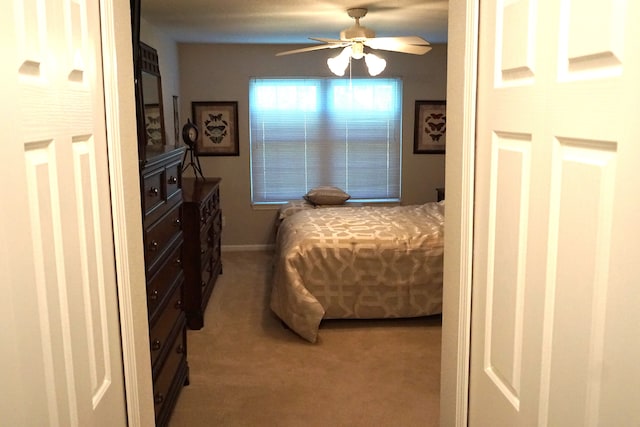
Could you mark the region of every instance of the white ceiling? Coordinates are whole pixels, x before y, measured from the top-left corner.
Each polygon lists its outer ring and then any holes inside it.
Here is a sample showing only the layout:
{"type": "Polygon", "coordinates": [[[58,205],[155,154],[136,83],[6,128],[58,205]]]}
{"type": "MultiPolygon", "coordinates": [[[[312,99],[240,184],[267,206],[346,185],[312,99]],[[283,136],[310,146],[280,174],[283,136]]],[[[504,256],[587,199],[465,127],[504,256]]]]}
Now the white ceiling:
{"type": "Polygon", "coordinates": [[[420,36],[432,43],[447,43],[447,31],[448,0],[323,0],[319,1],[301,0],[141,0],[143,19],[167,32],[178,42],[243,43],[287,43],[314,44],[307,37],[339,38],[340,31],[353,25],[355,21],[347,15],[346,10],[355,7],[368,8],[368,13],[359,23],[373,30],[378,37],[393,36],[420,36]]]}

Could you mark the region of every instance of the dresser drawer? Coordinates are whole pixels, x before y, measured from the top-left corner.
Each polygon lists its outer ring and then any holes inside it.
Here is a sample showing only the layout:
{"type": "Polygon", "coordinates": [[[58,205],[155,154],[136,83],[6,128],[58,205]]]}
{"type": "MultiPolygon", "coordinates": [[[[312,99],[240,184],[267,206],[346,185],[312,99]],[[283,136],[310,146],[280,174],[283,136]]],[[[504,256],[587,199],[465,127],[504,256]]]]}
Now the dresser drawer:
{"type": "Polygon", "coordinates": [[[148,272],[155,271],[157,261],[166,253],[172,243],[179,237],[182,230],[181,213],[180,205],[176,205],[163,217],[145,230],[145,260],[148,272]]]}
{"type": "Polygon", "coordinates": [[[219,209],[219,190],[217,187],[206,199],[201,202],[200,211],[200,220],[201,226],[206,225],[210,221],[213,216],[215,216],[219,209]]]}
{"type": "Polygon", "coordinates": [[[201,266],[205,263],[208,258],[209,260],[211,255],[210,253],[214,245],[214,239],[215,237],[213,231],[213,224],[211,221],[201,233],[200,238],[200,246],[201,266]]]}
{"type": "Polygon", "coordinates": [[[181,170],[182,164],[180,160],[175,162],[167,165],[165,174],[166,180],[166,189],[167,199],[174,197],[181,189],[181,184],[180,180],[181,174],[181,170]]]}
{"type": "Polygon", "coordinates": [[[206,203],[202,203],[200,207],[200,226],[203,227],[207,225],[210,221],[214,212],[212,211],[210,206],[206,203]]]}
{"type": "Polygon", "coordinates": [[[222,218],[221,211],[219,211],[214,219],[211,230],[212,234],[212,261],[214,265],[221,261],[221,249],[220,245],[221,243],[220,238],[222,226],[222,218]]]}
{"type": "Polygon", "coordinates": [[[213,233],[217,236],[219,236],[221,232],[222,228],[222,214],[221,210],[217,210],[213,219],[213,233]]]}
{"type": "Polygon", "coordinates": [[[165,171],[163,167],[162,169],[157,169],[149,173],[143,177],[143,195],[144,213],[145,217],[162,205],[166,202],[166,196],[164,183],[165,177],[165,171]]]}
{"type": "Polygon", "coordinates": [[[220,189],[216,188],[209,197],[204,203],[209,214],[208,219],[212,218],[218,213],[220,208],[219,197],[219,190],[220,189]]]}
{"type": "Polygon", "coordinates": [[[201,283],[200,283],[203,288],[207,286],[211,280],[212,276],[213,268],[213,264],[211,263],[211,259],[209,258],[210,259],[206,262],[202,264],[201,277],[201,283]]]}
{"type": "Polygon", "coordinates": [[[153,375],[156,376],[158,371],[158,361],[161,361],[169,350],[169,338],[173,329],[177,325],[177,321],[182,312],[181,290],[181,286],[175,286],[169,300],[160,315],[156,323],[151,327],[150,334],[150,346],[153,375]]]}
{"type": "Polygon", "coordinates": [[[182,385],[180,382],[184,381],[186,377],[186,331],[184,328],[184,317],[180,315],[180,331],[171,344],[170,349],[164,362],[157,376],[154,380],[153,388],[154,396],[154,405],[156,420],[163,419],[162,413],[165,411],[164,405],[174,401],[173,396],[182,385]]]}
{"type": "Polygon", "coordinates": [[[152,276],[148,281],[147,286],[147,304],[149,316],[149,324],[153,325],[165,305],[166,298],[169,298],[170,291],[176,286],[177,282],[183,280],[182,269],[181,254],[182,246],[178,243],[172,250],[165,263],[160,268],[157,273],[152,276]]]}
{"type": "Polygon", "coordinates": [[[219,188],[216,188],[211,195],[211,196],[208,202],[212,211],[215,211],[220,209],[220,203],[219,188]]]}
{"type": "Polygon", "coordinates": [[[171,162],[161,166],[145,171],[142,181],[143,217],[145,225],[150,225],[163,215],[170,209],[182,201],[182,187],[180,171],[181,167],[181,160],[177,159],[171,162]]]}

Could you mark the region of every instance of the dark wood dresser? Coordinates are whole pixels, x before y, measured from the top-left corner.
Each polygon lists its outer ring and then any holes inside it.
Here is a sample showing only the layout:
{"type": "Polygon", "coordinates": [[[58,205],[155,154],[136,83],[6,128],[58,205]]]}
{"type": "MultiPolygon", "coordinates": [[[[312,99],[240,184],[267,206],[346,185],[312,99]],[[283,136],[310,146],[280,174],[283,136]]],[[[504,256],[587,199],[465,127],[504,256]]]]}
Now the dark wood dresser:
{"type": "Polygon", "coordinates": [[[201,329],[204,324],[204,314],[218,275],[222,273],[221,248],[222,215],[220,207],[220,178],[192,179],[185,178],[183,182],[183,228],[184,232],[183,263],[185,279],[184,292],[184,307],[188,327],[192,329],[201,329]]]}
{"type": "Polygon", "coordinates": [[[140,165],[140,180],[143,226],[143,235],[149,334],[150,357],[153,385],[153,395],[156,426],[167,426],[182,387],[188,383],[189,368],[187,362],[186,319],[183,309],[183,295],[184,273],[182,263],[183,235],[182,222],[182,165],[185,149],[166,144],[163,120],[162,95],[157,53],[152,47],[140,43],[136,69],[136,87],[138,122],[138,145],[140,165]]]}
{"type": "Polygon", "coordinates": [[[182,264],[182,250],[183,246],[181,172],[183,150],[178,149],[149,161],[142,171],[144,216],[144,238],[147,299],[155,413],[157,426],[166,425],[181,389],[188,381],[186,330],[186,320],[183,310],[183,294],[184,274],[182,264]]]}

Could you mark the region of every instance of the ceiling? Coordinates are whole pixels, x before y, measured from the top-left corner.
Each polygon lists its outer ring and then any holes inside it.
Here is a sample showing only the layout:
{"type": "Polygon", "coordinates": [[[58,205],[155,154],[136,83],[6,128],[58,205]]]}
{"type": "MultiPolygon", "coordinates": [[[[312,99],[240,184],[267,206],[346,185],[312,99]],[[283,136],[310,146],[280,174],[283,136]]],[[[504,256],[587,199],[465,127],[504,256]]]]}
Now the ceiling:
{"type": "Polygon", "coordinates": [[[339,38],[340,31],[353,25],[355,21],[347,15],[346,10],[355,7],[368,8],[368,14],[360,20],[360,24],[374,30],[377,37],[396,36],[420,36],[432,43],[447,43],[447,31],[448,0],[323,0],[317,1],[301,0],[142,0],[142,17],[148,22],[162,29],[178,42],[231,43],[273,43],[314,44],[307,37],[339,38]]]}

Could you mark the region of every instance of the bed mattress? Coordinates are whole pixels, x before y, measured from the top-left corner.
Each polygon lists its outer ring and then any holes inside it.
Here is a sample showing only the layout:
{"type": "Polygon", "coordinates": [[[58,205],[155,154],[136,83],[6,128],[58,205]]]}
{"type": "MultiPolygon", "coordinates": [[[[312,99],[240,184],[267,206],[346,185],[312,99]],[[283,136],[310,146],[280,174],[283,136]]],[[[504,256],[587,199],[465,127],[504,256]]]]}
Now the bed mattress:
{"type": "Polygon", "coordinates": [[[419,205],[386,207],[362,206],[303,210],[285,218],[278,229],[270,308],[295,332],[310,342],[316,342],[321,319],[356,318],[387,318],[416,317],[440,313],[442,308],[442,277],[443,255],[444,202],[419,205]]]}

